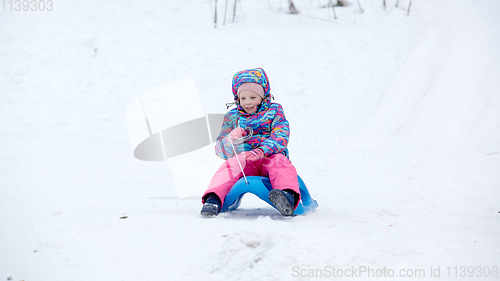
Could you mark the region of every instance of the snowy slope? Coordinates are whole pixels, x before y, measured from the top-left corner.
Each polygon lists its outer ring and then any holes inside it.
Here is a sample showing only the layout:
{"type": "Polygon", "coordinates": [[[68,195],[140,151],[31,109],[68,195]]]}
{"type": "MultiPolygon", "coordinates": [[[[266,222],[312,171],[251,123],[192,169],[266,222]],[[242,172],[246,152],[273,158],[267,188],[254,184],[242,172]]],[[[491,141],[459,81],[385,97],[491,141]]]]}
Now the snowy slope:
{"type": "MultiPolygon", "coordinates": [[[[219,27],[213,29],[210,1],[95,1],[55,2],[53,12],[0,12],[0,279],[25,280],[200,280],[262,280],[317,279],[300,275],[326,267],[387,269],[424,269],[427,278],[431,269],[440,268],[440,279],[456,280],[445,267],[463,266],[500,268],[499,236],[500,132],[500,19],[500,2],[492,0],[414,0],[407,18],[408,1],[389,1],[385,11],[381,1],[361,1],[363,14],[355,3],[336,10],[338,19],[333,21],[331,10],[317,8],[323,1],[294,0],[301,14],[292,16],[279,9],[281,1],[243,1],[235,22],[221,26],[224,0],[219,3],[219,27]],[[310,215],[285,219],[270,207],[248,194],[240,210],[220,215],[214,220],[200,219],[200,200],[178,200],[167,164],[134,160],[128,138],[125,107],[138,96],[160,85],[193,75],[206,113],[225,111],[224,103],[232,100],[230,79],[237,70],[262,66],[269,75],[273,94],[284,108],[291,125],[290,157],[320,207],[310,215]]],[[[498,280],[490,276],[467,280],[498,280]]],[[[189,108],[189,100],[178,106],[189,108]]]]}

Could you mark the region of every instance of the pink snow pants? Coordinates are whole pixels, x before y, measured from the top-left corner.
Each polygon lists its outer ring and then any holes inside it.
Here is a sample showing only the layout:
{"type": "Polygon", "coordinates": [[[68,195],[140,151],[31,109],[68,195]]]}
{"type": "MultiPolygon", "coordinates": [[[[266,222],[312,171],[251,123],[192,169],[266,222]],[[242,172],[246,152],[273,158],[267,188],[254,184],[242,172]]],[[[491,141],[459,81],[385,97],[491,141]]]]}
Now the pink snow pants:
{"type": "MultiPolygon", "coordinates": [[[[277,189],[284,190],[289,189],[294,191],[299,197],[295,201],[294,209],[297,207],[300,200],[300,193],[298,184],[297,173],[295,168],[286,156],[280,153],[255,161],[248,161],[238,154],[237,156],[240,161],[246,176],[261,176],[269,178],[273,189],[277,189]]],[[[225,197],[233,186],[243,175],[236,157],[232,157],[224,162],[213,176],[208,188],[202,196],[202,202],[205,203],[205,196],[211,193],[215,193],[221,200],[223,206],[225,197]]]]}

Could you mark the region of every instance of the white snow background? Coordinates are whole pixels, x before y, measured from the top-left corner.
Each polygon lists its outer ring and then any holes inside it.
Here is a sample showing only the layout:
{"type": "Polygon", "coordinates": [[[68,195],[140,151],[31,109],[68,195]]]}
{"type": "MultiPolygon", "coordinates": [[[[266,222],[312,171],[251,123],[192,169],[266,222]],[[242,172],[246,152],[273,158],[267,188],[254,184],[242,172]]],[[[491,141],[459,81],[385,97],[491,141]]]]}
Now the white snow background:
{"type": "MultiPolygon", "coordinates": [[[[233,24],[231,16],[223,26],[224,1],[218,1],[219,25],[214,29],[210,1],[199,0],[139,1],[54,1],[53,12],[0,11],[0,280],[280,280],[314,280],[333,278],[307,275],[331,267],[342,270],[362,267],[394,269],[394,278],[359,277],[354,279],[406,279],[398,275],[401,269],[425,269],[425,280],[466,280],[448,273],[447,266],[472,266],[477,277],[478,267],[500,267],[500,18],[500,1],[491,0],[413,0],[407,17],[408,0],[388,0],[385,10],[381,0],[360,0],[364,13],[353,0],[350,6],[336,9],[337,21],[330,10],[318,8],[329,1],[295,0],[300,15],[291,15],[280,9],[287,1],[242,1],[233,24]],[[178,200],[166,162],[144,162],[134,158],[129,141],[125,112],[127,105],[147,90],[193,75],[206,113],[226,112],[224,103],[232,101],[231,78],[239,69],[263,67],[269,76],[273,95],[283,106],[291,127],[290,157],[320,208],[306,216],[286,218],[252,195],[246,195],[241,209],[210,219],[200,218],[200,199],[178,200]],[[440,277],[430,278],[430,269],[440,268],[440,277]]],[[[465,278],[469,280],[499,280],[491,276],[465,278]]],[[[189,111],[189,99],[178,105],[189,111]]],[[[196,169],[185,175],[196,176],[196,169]]]]}

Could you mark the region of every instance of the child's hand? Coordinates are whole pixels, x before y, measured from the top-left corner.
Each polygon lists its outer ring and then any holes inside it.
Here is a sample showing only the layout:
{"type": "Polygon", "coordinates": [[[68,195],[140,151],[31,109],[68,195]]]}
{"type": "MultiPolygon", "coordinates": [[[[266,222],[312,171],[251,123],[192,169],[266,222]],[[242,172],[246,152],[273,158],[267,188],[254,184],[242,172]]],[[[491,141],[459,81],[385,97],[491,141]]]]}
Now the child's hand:
{"type": "Polygon", "coordinates": [[[261,159],[265,156],[263,151],[261,149],[257,148],[250,151],[246,151],[241,154],[244,159],[251,161],[256,161],[261,159]]]}
{"type": "Polygon", "coordinates": [[[234,140],[236,140],[242,138],[242,137],[247,135],[246,131],[242,128],[240,127],[238,127],[236,128],[230,132],[229,137],[234,140]]]}

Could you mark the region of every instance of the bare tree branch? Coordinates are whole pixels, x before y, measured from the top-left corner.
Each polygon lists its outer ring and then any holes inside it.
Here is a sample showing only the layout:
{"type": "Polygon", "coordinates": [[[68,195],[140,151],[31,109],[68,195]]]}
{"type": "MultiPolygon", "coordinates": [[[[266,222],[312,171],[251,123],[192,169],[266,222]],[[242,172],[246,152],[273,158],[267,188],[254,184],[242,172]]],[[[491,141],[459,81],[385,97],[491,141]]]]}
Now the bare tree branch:
{"type": "Polygon", "coordinates": [[[289,10],[291,14],[298,14],[299,12],[296,8],[292,0],[288,0],[289,6],[289,10]]]}
{"type": "Polygon", "coordinates": [[[359,0],[357,0],[358,5],[360,9],[361,13],[365,12],[364,11],[361,6],[359,0]]]}

